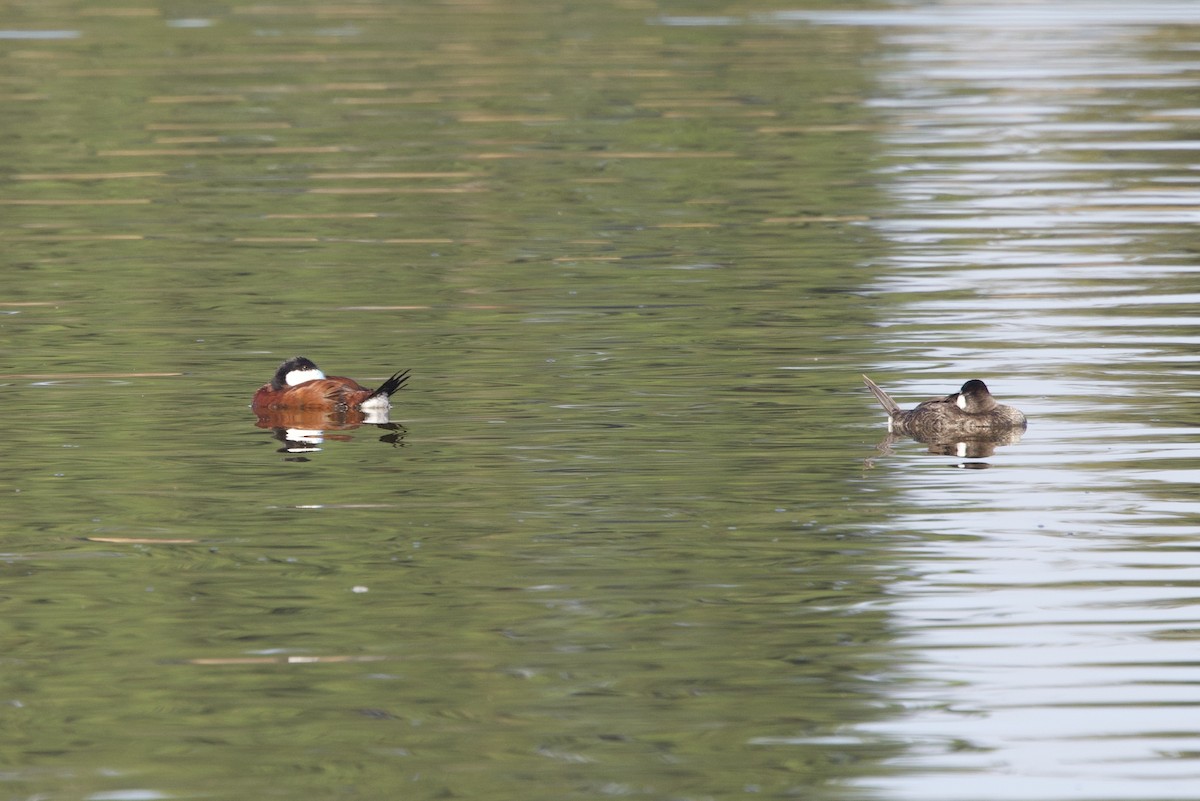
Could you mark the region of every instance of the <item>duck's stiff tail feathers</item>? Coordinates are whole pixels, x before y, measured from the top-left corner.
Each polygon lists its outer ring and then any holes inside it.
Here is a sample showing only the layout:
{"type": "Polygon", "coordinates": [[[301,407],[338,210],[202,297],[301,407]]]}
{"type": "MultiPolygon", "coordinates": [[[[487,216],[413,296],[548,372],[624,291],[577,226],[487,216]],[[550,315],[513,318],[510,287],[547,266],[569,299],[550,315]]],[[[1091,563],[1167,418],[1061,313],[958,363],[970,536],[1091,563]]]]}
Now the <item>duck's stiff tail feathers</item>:
{"type": "Polygon", "coordinates": [[[863,379],[867,387],[886,411],[890,417],[894,416],[902,411],[901,407],[881,388],[865,375],[862,375],[863,379]]]}
{"type": "Polygon", "coordinates": [[[369,396],[364,401],[364,402],[381,397],[388,398],[394,393],[403,387],[410,375],[410,370],[405,370],[396,373],[386,380],[369,396]]]}

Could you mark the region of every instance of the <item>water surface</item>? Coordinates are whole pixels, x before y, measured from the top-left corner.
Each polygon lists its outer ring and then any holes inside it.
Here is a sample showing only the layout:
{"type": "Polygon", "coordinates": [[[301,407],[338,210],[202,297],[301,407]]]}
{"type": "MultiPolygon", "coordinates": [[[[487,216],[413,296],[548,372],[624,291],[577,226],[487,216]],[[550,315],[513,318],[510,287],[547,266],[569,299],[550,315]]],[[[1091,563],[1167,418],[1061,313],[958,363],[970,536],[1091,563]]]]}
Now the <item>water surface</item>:
{"type": "Polygon", "coordinates": [[[0,368],[10,441],[0,478],[5,653],[0,681],[9,795],[94,798],[282,797],[697,798],[1143,799],[1189,797],[1199,736],[1191,720],[1196,497],[1193,149],[1197,22],[1187,4],[1028,3],[1015,10],[987,4],[685,8],[474,3],[252,6],[165,12],[149,7],[34,7],[0,13],[3,237],[0,368]],[[284,358],[300,353],[371,386],[402,367],[415,374],[391,418],[403,428],[329,430],[290,450],[249,412],[249,397],[284,358]],[[1025,438],[980,460],[931,455],[917,442],[878,451],[885,421],[857,377],[865,371],[908,404],[980,377],[1032,419],[1025,438]]]}

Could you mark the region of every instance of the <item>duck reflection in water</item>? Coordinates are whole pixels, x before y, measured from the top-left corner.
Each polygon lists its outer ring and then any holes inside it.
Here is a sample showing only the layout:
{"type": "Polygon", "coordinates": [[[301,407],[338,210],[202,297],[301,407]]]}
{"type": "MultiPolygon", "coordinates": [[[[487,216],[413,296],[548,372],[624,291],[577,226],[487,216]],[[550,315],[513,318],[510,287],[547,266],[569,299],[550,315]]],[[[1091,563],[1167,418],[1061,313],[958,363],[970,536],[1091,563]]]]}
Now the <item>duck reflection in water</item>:
{"type": "Polygon", "coordinates": [[[256,410],[258,428],[269,429],[283,445],[277,452],[292,454],[301,454],[319,452],[326,441],[349,441],[355,438],[351,434],[330,432],[348,432],[363,426],[373,426],[386,432],[378,440],[396,447],[403,447],[403,439],[407,431],[402,425],[390,421],[386,410],[381,411],[301,409],[256,410]]]}
{"type": "Polygon", "coordinates": [[[1028,426],[1025,415],[1013,407],[998,403],[982,380],[972,379],[963,384],[959,392],[922,402],[910,410],[904,410],[883,390],[864,374],[865,384],[888,414],[888,436],[877,448],[884,453],[891,453],[891,445],[903,436],[929,445],[929,453],[967,458],[981,458],[993,455],[997,446],[1015,444],[1028,426]]]}

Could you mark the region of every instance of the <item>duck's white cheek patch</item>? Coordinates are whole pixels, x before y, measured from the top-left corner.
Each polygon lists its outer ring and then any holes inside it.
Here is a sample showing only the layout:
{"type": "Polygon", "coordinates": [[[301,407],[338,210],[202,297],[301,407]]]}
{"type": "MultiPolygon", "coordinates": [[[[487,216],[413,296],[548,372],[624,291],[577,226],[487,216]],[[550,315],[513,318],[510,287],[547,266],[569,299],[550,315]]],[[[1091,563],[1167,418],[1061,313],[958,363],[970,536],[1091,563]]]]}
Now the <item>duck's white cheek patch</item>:
{"type": "Polygon", "coordinates": [[[968,448],[966,442],[958,442],[956,445],[956,455],[961,458],[967,457],[968,453],[968,448]]]}
{"type": "Polygon", "coordinates": [[[286,374],[286,382],[288,386],[294,386],[314,380],[325,379],[324,373],[318,369],[309,369],[293,370],[286,374]]]}
{"type": "Polygon", "coordinates": [[[966,410],[967,406],[967,401],[964,395],[959,394],[956,400],[956,404],[961,410],[966,410]]]}

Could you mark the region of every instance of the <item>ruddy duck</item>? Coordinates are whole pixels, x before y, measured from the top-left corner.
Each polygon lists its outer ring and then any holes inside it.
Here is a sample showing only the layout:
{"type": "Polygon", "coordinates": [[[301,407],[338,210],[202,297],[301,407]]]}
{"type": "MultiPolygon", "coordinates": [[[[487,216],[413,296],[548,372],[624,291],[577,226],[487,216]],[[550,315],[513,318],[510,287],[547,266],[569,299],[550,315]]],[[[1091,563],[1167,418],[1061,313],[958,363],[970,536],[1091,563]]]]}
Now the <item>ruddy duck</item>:
{"type": "Polygon", "coordinates": [[[295,357],[282,363],[269,383],[258,389],[253,398],[252,407],[258,413],[281,410],[369,411],[376,410],[385,411],[390,408],[390,396],[405,384],[409,376],[408,370],[395,373],[376,389],[365,388],[350,378],[334,376],[327,377],[312,361],[304,357],[295,357]]]}
{"type": "Polygon", "coordinates": [[[889,431],[908,436],[921,441],[994,440],[1025,430],[1027,423],[1025,415],[1015,408],[997,403],[982,380],[972,379],[963,384],[959,392],[944,397],[923,402],[911,410],[905,411],[883,390],[864,374],[865,384],[889,415],[889,431]]]}

